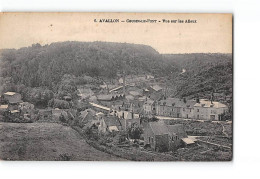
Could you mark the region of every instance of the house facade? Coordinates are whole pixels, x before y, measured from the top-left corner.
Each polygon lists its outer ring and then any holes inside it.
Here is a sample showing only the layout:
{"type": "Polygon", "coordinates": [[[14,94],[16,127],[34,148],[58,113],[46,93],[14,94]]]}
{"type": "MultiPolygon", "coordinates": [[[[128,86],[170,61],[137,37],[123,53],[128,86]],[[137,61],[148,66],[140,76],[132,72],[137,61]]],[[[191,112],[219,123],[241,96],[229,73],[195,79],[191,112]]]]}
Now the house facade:
{"type": "Polygon", "coordinates": [[[184,103],[181,99],[175,98],[166,98],[168,99],[158,101],[156,104],[156,115],[170,117],[181,118],[182,116],[182,108],[185,104],[184,103]]]}
{"type": "Polygon", "coordinates": [[[228,111],[228,107],[226,105],[219,102],[212,101],[204,99],[201,99],[199,102],[194,105],[194,118],[198,119],[207,120],[222,120],[222,114],[226,113],[228,111]]]}
{"type": "Polygon", "coordinates": [[[226,105],[219,102],[212,101],[205,99],[201,99],[199,103],[194,100],[190,100],[174,98],[168,98],[164,100],[161,100],[155,103],[156,115],[161,116],[177,118],[191,119],[212,120],[221,120],[222,114],[228,111],[228,107],[226,105]]]}
{"type": "Polygon", "coordinates": [[[154,101],[150,99],[146,99],[146,100],[143,105],[143,115],[146,116],[151,116],[155,114],[155,110],[154,101]]]}

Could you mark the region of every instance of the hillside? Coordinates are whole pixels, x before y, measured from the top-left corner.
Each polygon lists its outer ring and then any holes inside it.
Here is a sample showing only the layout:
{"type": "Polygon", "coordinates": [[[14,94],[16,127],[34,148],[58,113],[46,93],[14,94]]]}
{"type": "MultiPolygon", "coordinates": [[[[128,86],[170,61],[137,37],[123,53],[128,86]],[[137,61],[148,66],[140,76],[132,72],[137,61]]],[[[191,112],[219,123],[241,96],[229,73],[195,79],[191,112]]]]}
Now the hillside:
{"type": "Polygon", "coordinates": [[[125,160],[100,151],[87,144],[83,138],[75,131],[69,127],[66,127],[59,124],[51,123],[32,123],[28,124],[16,123],[0,123],[0,159],[5,160],[66,160],[103,161],[125,160]]]}
{"type": "Polygon", "coordinates": [[[222,93],[225,95],[232,95],[233,82],[232,73],[233,73],[232,56],[231,54],[177,54],[175,55],[164,55],[164,60],[166,61],[175,63],[181,69],[185,69],[183,73],[174,74],[170,80],[169,78],[169,83],[172,87],[173,91],[172,92],[173,96],[193,98],[196,97],[204,98],[208,98],[212,93],[222,93]]]}
{"type": "Polygon", "coordinates": [[[1,55],[2,67],[1,77],[11,77],[11,82],[18,84],[23,84],[27,86],[34,87],[45,86],[51,89],[54,85],[60,81],[64,74],[69,74],[77,76],[86,75],[98,78],[100,77],[110,79],[115,78],[118,73],[122,73],[122,71],[133,74],[154,73],[158,75],[164,74],[168,71],[177,70],[174,66],[169,66],[166,62],[162,63],[160,54],[152,48],[145,45],[141,45],[122,43],[94,42],[62,42],[58,43],[53,43],[49,45],[42,46],[38,44],[16,50],[13,49],[3,50],[1,55]]]}
{"type": "MultiPolygon", "coordinates": [[[[60,83],[65,75],[72,75],[76,77],[76,81],[82,81],[82,76],[89,76],[96,79],[100,79],[108,81],[115,78],[124,71],[126,74],[152,74],[156,77],[160,77],[167,82],[169,93],[171,96],[184,97],[192,97],[196,96],[201,97],[209,96],[213,92],[219,92],[228,95],[232,94],[232,54],[205,54],[201,53],[191,54],[160,54],[150,46],[124,43],[98,42],[60,42],[42,46],[39,44],[35,44],[30,47],[22,48],[17,50],[13,49],[2,50],[0,61],[1,74],[0,74],[2,86],[0,90],[4,91],[10,90],[27,93],[28,98],[34,99],[36,95],[31,95],[42,91],[52,97],[50,90],[57,94],[57,89],[60,89],[60,83]],[[22,90],[26,87],[33,88],[38,88],[35,90],[22,90]],[[185,70],[182,74],[183,68],[185,70]]],[[[72,90],[74,84],[70,84],[72,90]]],[[[38,95],[40,100],[42,95],[38,95]]]]}

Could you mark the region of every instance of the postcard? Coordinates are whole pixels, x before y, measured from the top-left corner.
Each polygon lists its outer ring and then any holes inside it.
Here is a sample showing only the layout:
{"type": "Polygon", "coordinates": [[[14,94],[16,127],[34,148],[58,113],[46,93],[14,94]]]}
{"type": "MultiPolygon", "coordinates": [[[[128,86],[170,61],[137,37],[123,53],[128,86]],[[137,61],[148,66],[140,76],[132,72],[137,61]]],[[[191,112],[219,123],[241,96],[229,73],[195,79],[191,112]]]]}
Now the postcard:
{"type": "Polygon", "coordinates": [[[35,13],[7,13],[0,13],[0,156],[0,160],[25,161],[211,161],[231,161],[233,154],[233,93],[232,14],[168,13],[35,13]]]}

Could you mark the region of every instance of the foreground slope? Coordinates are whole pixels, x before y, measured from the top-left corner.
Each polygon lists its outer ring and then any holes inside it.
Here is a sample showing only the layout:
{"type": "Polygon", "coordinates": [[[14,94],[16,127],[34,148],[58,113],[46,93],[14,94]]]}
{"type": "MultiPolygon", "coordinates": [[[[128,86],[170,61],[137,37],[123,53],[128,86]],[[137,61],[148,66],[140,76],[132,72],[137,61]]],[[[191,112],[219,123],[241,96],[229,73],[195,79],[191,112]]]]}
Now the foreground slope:
{"type": "Polygon", "coordinates": [[[53,123],[32,123],[28,124],[16,123],[0,123],[0,158],[3,160],[70,160],[103,161],[107,161],[124,160],[122,159],[103,152],[97,150],[85,142],[83,138],[75,131],[69,127],[63,126],[59,124],[53,123]]]}

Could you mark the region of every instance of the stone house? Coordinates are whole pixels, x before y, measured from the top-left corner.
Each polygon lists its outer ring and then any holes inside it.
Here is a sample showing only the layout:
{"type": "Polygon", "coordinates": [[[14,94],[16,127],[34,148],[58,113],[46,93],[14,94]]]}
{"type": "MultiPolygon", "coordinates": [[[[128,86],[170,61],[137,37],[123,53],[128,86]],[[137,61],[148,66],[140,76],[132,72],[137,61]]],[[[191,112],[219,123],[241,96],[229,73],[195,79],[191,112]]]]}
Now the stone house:
{"type": "Polygon", "coordinates": [[[194,105],[194,118],[198,119],[207,120],[221,120],[222,114],[228,111],[228,107],[226,105],[219,102],[212,101],[205,99],[201,99],[199,102],[194,105]]]}
{"type": "Polygon", "coordinates": [[[147,123],[144,127],[144,144],[146,145],[150,145],[150,146],[153,150],[160,151],[166,151],[173,150],[177,148],[182,145],[182,140],[183,138],[187,138],[187,135],[182,124],[172,125],[167,125],[162,121],[158,121],[160,122],[151,122],[147,123]]]}
{"type": "Polygon", "coordinates": [[[182,116],[182,109],[185,104],[182,99],[174,98],[166,98],[168,99],[158,101],[155,105],[156,111],[156,115],[170,117],[181,118],[182,116]]]}
{"type": "Polygon", "coordinates": [[[113,131],[117,132],[122,130],[122,126],[119,118],[115,116],[105,116],[101,119],[100,124],[98,127],[98,131],[101,133],[113,132],[113,131]]]}

